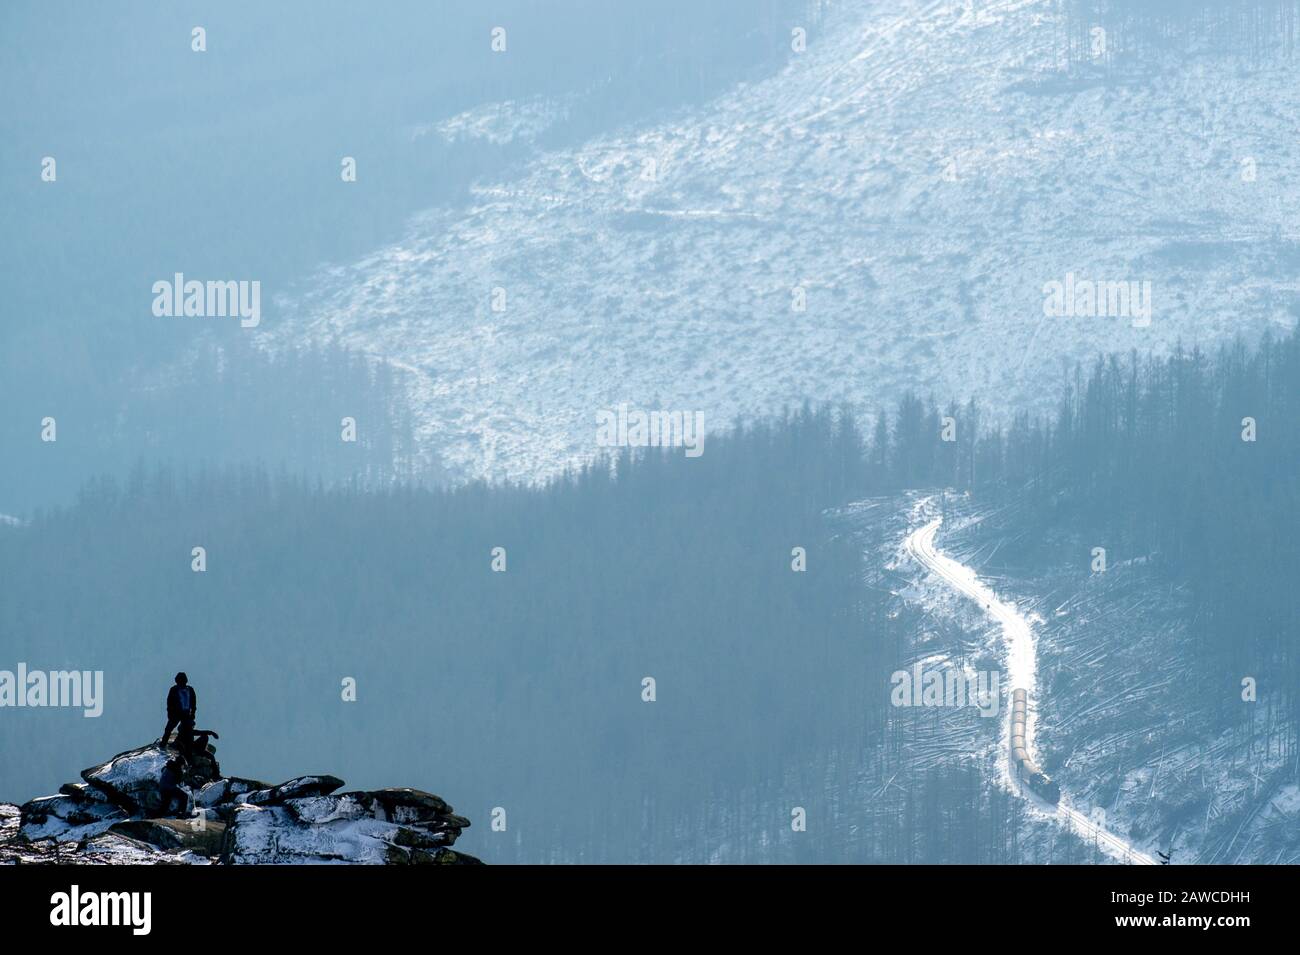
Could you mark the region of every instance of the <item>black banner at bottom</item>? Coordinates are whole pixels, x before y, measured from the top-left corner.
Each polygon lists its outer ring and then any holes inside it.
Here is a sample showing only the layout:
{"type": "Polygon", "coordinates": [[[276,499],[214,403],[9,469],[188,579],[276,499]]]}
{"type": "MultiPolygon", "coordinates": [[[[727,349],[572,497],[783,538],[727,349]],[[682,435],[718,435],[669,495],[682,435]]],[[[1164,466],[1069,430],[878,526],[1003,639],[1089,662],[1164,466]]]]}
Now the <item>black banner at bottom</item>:
{"type": "Polygon", "coordinates": [[[530,924],[544,937],[562,929],[566,940],[609,938],[608,932],[716,931],[769,943],[788,934],[805,938],[851,927],[865,938],[886,938],[900,931],[955,934],[998,927],[1058,938],[1131,937],[1140,943],[1183,942],[1193,933],[1227,943],[1254,931],[1280,932],[1295,922],[1289,910],[1294,871],[1288,867],[495,867],[19,866],[0,867],[0,923],[10,941],[32,933],[83,940],[100,937],[131,945],[156,939],[285,941],[328,943],[387,939],[395,932],[433,930],[443,940],[464,929],[480,941],[513,938],[530,924]]]}

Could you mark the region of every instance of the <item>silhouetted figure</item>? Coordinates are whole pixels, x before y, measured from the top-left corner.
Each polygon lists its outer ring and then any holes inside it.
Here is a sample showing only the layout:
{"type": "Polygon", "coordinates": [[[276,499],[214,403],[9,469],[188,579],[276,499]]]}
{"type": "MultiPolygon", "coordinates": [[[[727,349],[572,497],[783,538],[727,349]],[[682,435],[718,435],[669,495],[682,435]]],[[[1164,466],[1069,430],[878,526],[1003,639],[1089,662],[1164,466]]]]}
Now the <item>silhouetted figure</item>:
{"type": "Polygon", "coordinates": [[[169,691],[167,698],[167,723],[160,745],[166,747],[173,729],[178,727],[177,748],[183,752],[188,753],[192,746],[192,736],[194,727],[197,699],[194,689],[188,685],[187,675],[183,672],[178,672],[175,678],[175,684],[169,691]]]}
{"type": "Polygon", "coordinates": [[[188,809],[188,798],[187,794],[180,785],[184,778],[186,762],[180,755],[169,759],[165,765],[160,778],[160,793],[162,797],[162,804],[159,815],[164,817],[172,814],[172,805],[176,802],[180,802],[176,815],[184,815],[188,809]]]}

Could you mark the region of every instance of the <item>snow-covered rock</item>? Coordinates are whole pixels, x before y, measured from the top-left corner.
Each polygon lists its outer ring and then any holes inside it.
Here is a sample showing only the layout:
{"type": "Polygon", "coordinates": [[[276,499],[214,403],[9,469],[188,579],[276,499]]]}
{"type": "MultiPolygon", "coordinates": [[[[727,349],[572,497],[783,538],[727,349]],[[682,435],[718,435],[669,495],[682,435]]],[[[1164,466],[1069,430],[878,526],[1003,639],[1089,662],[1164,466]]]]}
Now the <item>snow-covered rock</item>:
{"type": "Polygon", "coordinates": [[[479,860],[450,849],[469,822],[438,796],[408,787],[335,794],[345,781],[326,774],[298,776],[276,786],[245,778],[220,776],[213,746],[190,758],[184,782],[194,798],[180,818],[160,818],[162,770],[176,751],[153,744],[129,750],[82,772],[84,782],[64,784],[58,794],[34,799],[20,807],[0,803],[0,863],[117,864],[477,864],[479,860]]]}
{"type": "Polygon", "coordinates": [[[59,787],[59,792],[64,795],[108,803],[109,799],[106,793],[84,782],[78,783],[66,783],[59,787]]]}
{"type": "Polygon", "coordinates": [[[270,788],[250,792],[237,798],[236,802],[260,806],[283,802],[288,799],[324,795],[332,792],[343,785],[344,781],[336,777],[325,775],[314,775],[295,778],[270,788]]]}
{"type": "Polygon", "coordinates": [[[150,843],[115,831],[110,831],[86,841],[77,856],[70,860],[66,858],[59,861],[85,864],[138,865],[204,865],[213,863],[209,857],[186,849],[171,851],[165,851],[150,843]]]}
{"type": "Polygon", "coordinates": [[[283,805],[239,805],[235,809],[228,849],[230,862],[261,864],[344,863],[357,864],[454,864],[477,861],[449,849],[468,820],[432,810],[417,813],[413,807],[406,807],[406,824],[390,821],[386,807],[372,792],[290,799],[283,805]]]}
{"type": "Polygon", "coordinates": [[[270,784],[258,781],[236,777],[227,777],[218,779],[203,786],[196,792],[194,802],[197,807],[213,807],[225,802],[236,802],[241,795],[271,788],[270,784]]]}
{"type": "Polygon", "coordinates": [[[0,845],[16,836],[20,825],[20,810],[18,806],[6,803],[0,803],[0,845]]]}
{"type": "Polygon", "coordinates": [[[129,818],[126,812],[107,801],[86,796],[61,794],[33,799],[20,808],[20,835],[30,841],[50,838],[63,842],[76,842],[105,831],[118,821],[129,818]]]}
{"type": "MultiPolygon", "coordinates": [[[[104,793],[108,799],[132,814],[154,815],[161,809],[163,799],[160,788],[161,773],[168,761],[178,754],[175,750],[154,743],[118,754],[106,762],[82,771],[82,777],[88,784],[104,793]]],[[[184,782],[193,790],[221,777],[220,770],[214,756],[215,748],[209,744],[206,752],[191,755],[184,782]]]]}
{"type": "Polygon", "coordinates": [[[112,834],[125,836],[158,848],[169,849],[189,849],[200,855],[211,857],[221,856],[227,825],[213,814],[206,813],[187,819],[154,819],[130,820],[116,823],[110,830],[112,834]]]}

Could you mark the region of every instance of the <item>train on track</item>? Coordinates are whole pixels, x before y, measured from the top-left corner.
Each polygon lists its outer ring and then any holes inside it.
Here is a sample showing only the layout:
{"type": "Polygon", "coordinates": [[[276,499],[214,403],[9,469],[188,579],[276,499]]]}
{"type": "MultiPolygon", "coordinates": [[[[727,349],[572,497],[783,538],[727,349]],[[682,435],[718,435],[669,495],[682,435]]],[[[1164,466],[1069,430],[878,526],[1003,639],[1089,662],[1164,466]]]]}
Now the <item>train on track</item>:
{"type": "Polygon", "coordinates": [[[1012,696],[1013,706],[1011,717],[1011,757],[1013,766],[1018,777],[1028,788],[1041,798],[1052,804],[1058,804],[1060,800],[1060,787],[1030,758],[1026,743],[1027,705],[1027,692],[1023,689],[1015,689],[1012,696]]]}

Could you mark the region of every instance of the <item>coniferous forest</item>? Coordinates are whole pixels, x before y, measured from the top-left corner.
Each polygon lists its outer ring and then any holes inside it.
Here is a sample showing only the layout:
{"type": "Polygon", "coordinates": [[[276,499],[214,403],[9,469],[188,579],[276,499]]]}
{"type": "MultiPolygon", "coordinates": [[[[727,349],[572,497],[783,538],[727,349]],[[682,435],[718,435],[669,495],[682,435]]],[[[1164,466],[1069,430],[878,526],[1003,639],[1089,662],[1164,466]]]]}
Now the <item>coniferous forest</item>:
{"type": "MultiPolygon", "coordinates": [[[[352,478],[322,483],[248,464],[245,468],[138,467],[126,481],[94,480],[68,505],[0,529],[0,630],[17,636],[17,658],[102,670],[118,701],[113,724],[60,713],[62,746],[31,753],[0,746],[1,795],[15,799],[112,747],[127,724],[140,736],[157,721],[157,691],[181,658],[225,694],[205,696],[205,718],[223,733],[223,753],[251,773],[338,766],[363,786],[401,766],[413,785],[459,793],[458,804],[476,820],[503,806],[511,819],[509,847],[492,844],[496,860],[625,861],[778,858],[794,861],[1022,861],[1015,800],[983,788],[978,765],[930,759],[935,740],[979,732],[960,716],[891,709],[888,674],[909,662],[921,613],[897,601],[899,583],[880,558],[897,526],[846,518],[854,501],[887,501],[918,487],[966,491],[993,511],[995,528],[1031,553],[1041,529],[1106,541],[1112,552],[1143,556],[1191,594],[1187,655],[1228,700],[1242,673],[1256,673],[1286,694],[1285,744],[1293,751],[1300,720],[1292,581],[1296,544],[1300,348],[1295,334],[1205,354],[1193,348],[1161,358],[1106,356],[1068,377],[1052,418],[982,422],[979,408],[911,396],[868,423],[838,409],[807,407],[715,437],[700,459],[664,450],[609,458],[540,487],[470,485],[445,489],[358,467],[352,478]],[[827,821],[802,842],[789,839],[790,806],[827,821]],[[357,704],[338,704],[343,679],[356,680],[357,704]],[[192,547],[206,548],[207,571],[191,572],[192,547]],[[702,825],[707,845],[680,835],[702,825]],[[793,571],[801,547],[807,570],[793,571]]],[[[1088,861],[1090,849],[1060,836],[1052,860],[1088,861]]]]}
{"type": "Polygon", "coordinates": [[[415,452],[409,408],[399,398],[399,383],[393,367],[337,346],[289,348],[270,353],[237,336],[200,339],[177,361],[130,375],[130,397],[121,399],[122,381],[102,374],[88,350],[78,350],[68,357],[67,369],[75,385],[47,381],[21,349],[0,349],[0,385],[12,411],[0,421],[0,439],[9,450],[8,467],[0,468],[0,493],[7,501],[47,504],[71,499],[78,490],[79,472],[89,458],[103,475],[117,475],[128,484],[138,483],[140,471],[161,463],[194,471],[213,466],[261,466],[274,473],[311,474],[330,484],[352,478],[374,483],[439,479],[438,462],[424,460],[415,452]],[[31,441],[30,421],[52,421],[56,441],[31,441]],[[344,417],[355,420],[357,439],[339,448],[344,417]]]}

